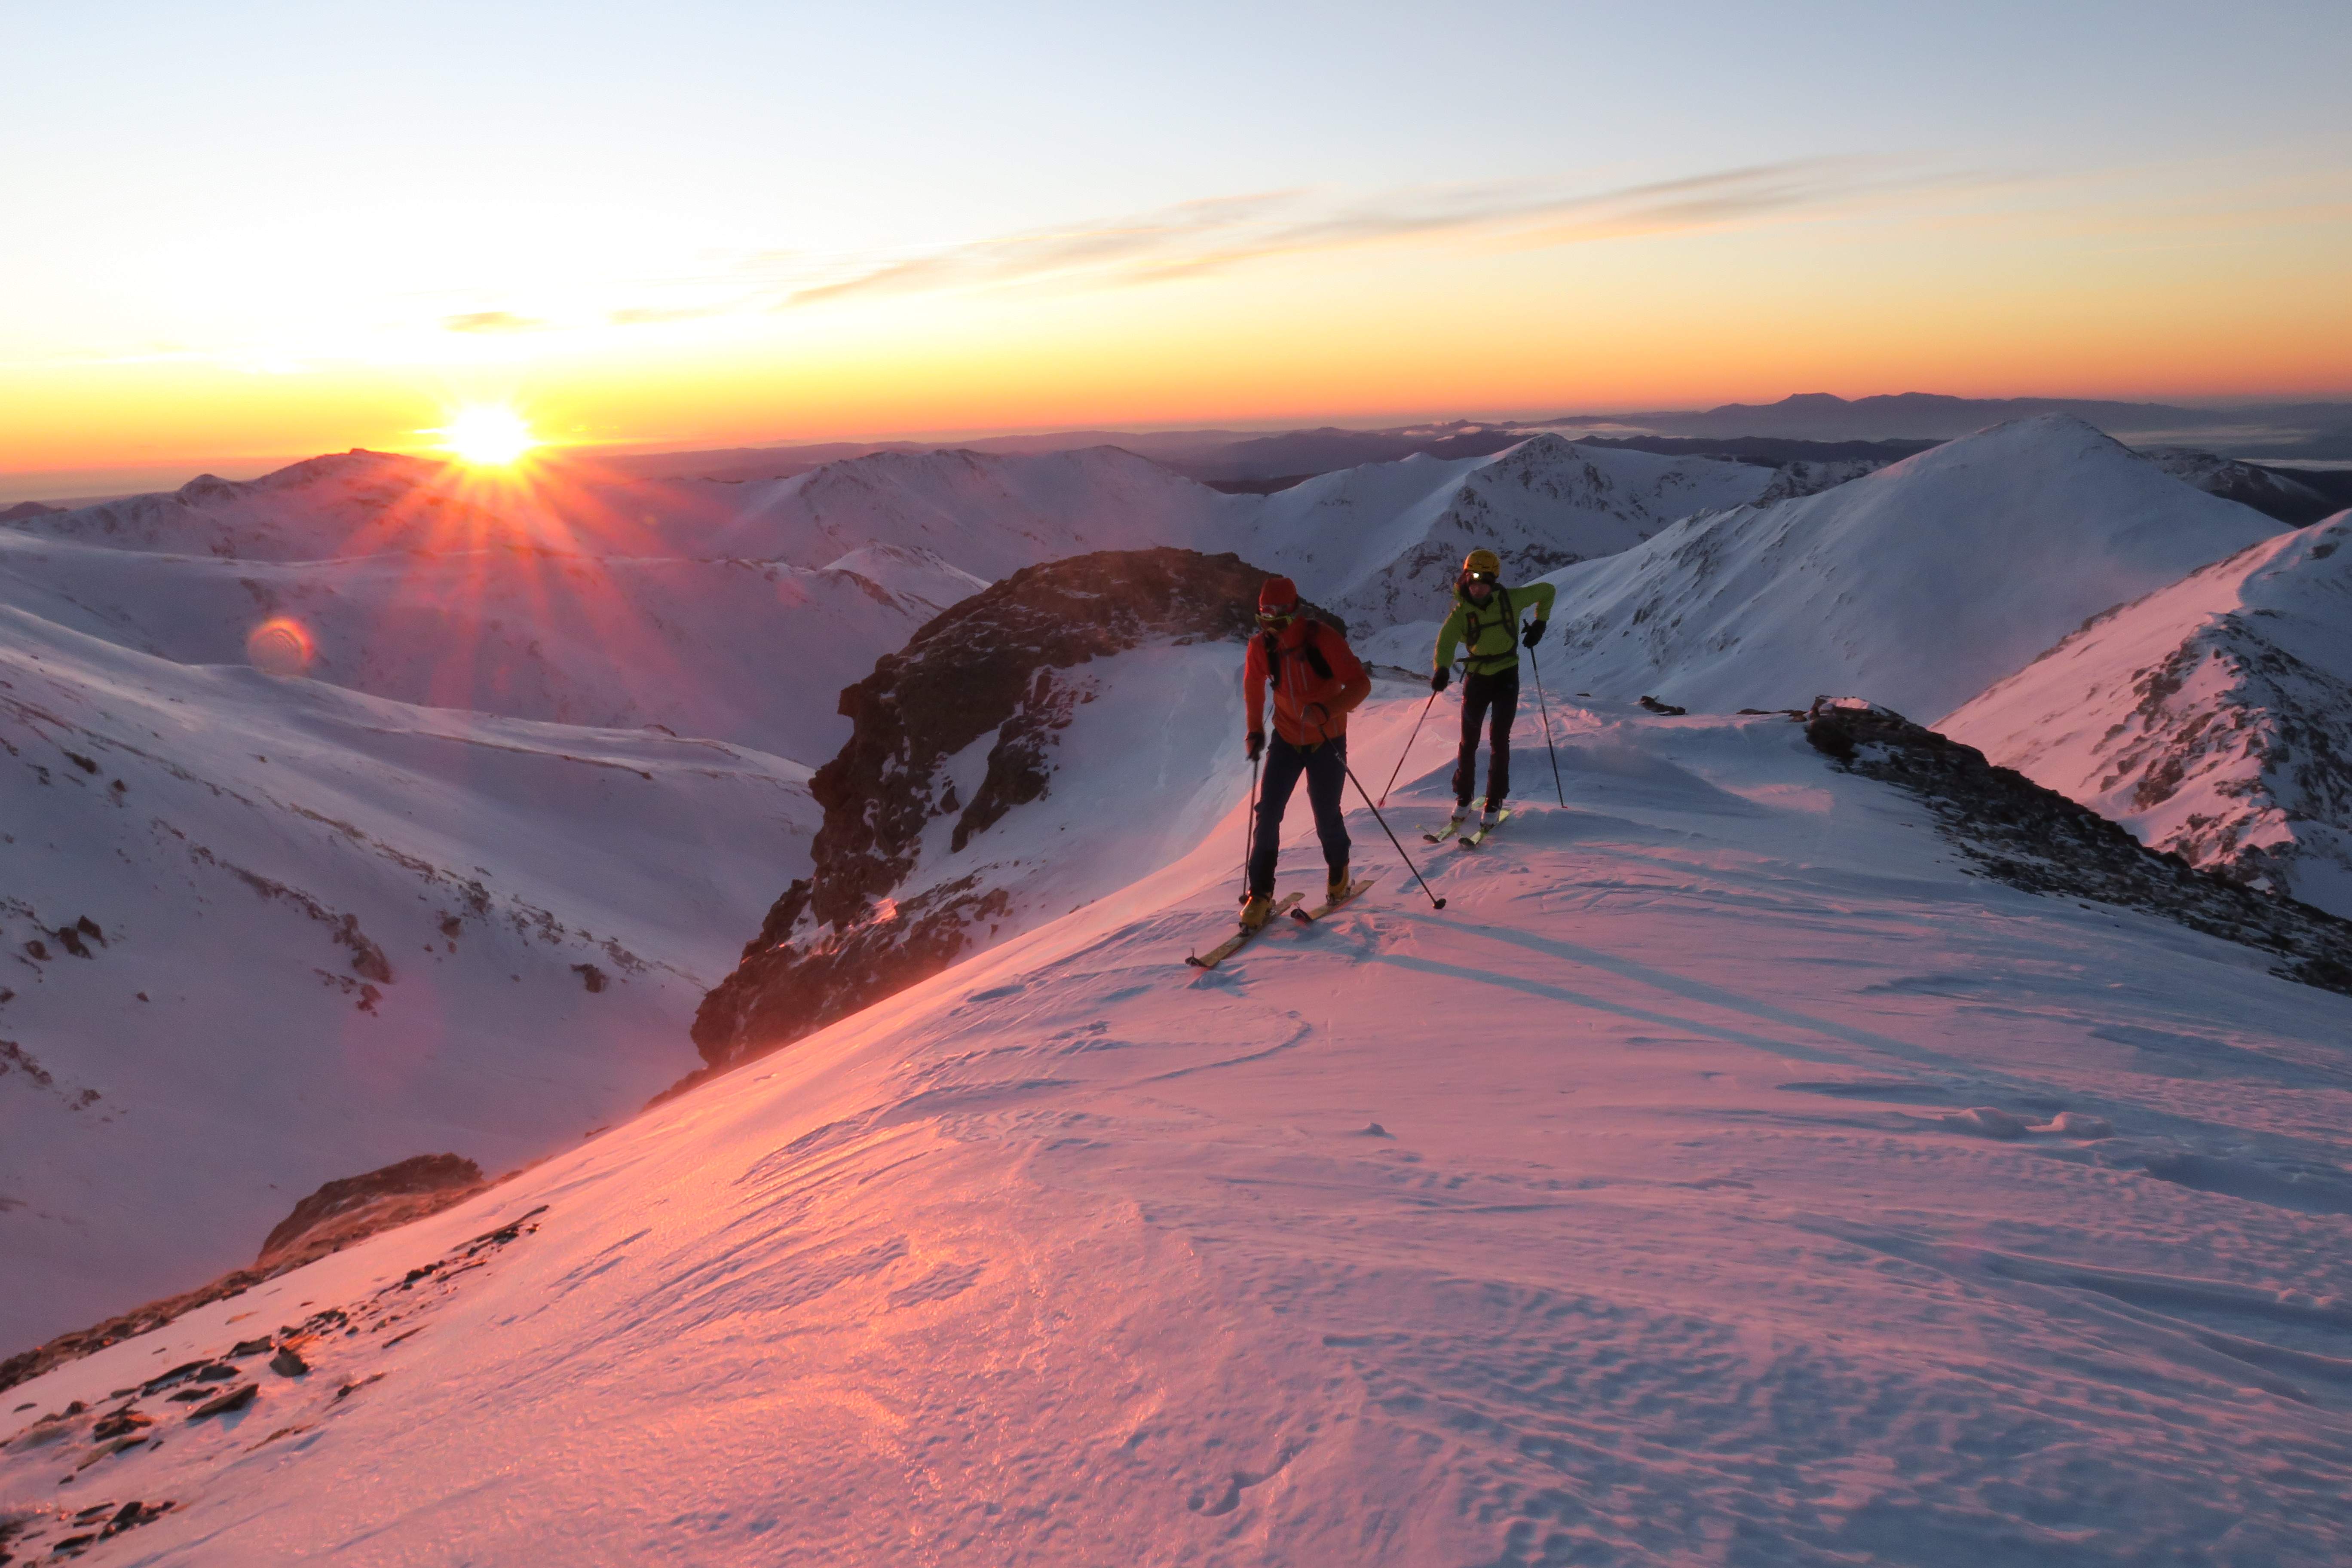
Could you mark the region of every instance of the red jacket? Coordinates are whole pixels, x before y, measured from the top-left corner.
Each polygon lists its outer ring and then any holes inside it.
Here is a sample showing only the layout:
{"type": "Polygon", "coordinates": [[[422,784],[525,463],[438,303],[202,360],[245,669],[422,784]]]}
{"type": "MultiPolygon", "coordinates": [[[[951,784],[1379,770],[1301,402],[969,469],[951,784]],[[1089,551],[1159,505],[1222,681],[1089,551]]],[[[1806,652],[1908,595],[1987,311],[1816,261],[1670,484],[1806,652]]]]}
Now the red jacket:
{"type": "Polygon", "coordinates": [[[1302,616],[1277,634],[1260,632],[1251,637],[1245,662],[1244,687],[1249,731],[1263,731],[1265,689],[1273,683],[1275,728],[1282,738],[1303,748],[1344,734],[1346,715],[1359,706],[1370,690],[1370,679],[1339,631],[1302,616]]]}

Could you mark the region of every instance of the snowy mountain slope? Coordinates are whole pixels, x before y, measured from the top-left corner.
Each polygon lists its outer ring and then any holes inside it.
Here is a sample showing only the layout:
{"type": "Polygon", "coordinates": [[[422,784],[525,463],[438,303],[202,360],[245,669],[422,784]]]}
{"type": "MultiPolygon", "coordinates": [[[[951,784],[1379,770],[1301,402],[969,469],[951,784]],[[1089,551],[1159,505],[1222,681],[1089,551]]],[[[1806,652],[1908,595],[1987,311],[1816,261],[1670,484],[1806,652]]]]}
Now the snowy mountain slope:
{"type": "MultiPolygon", "coordinates": [[[[1234,817],[1169,869],[660,1108],[467,1204],[16,1389],[0,1485],[27,1555],[120,1521],[91,1562],[393,1564],[889,1561],[1272,1564],[1710,1561],[1915,1564],[2333,1562],[2352,1522],[2347,998],[2268,976],[2263,956],[2155,918],[1973,879],[1908,795],[1830,765],[1785,719],[1654,721],[1603,707],[1574,715],[1562,753],[1571,807],[1528,811],[1481,853],[1432,856],[1440,915],[1400,883],[1315,931],[1281,930],[1211,975],[1176,963],[1186,943],[1226,921],[1234,817]],[[197,1420],[173,1394],[251,1388],[249,1404],[197,1420]],[[303,1370],[267,1371],[270,1343],[285,1327],[303,1370]]],[[[1402,741],[1419,700],[1399,698],[1355,731],[1368,766],[1402,741]]],[[[1443,763],[1399,791],[1402,817],[1443,810],[1443,763]]]]}
{"type": "Polygon", "coordinates": [[[1228,498],[1116,447],[1036,455],[1001,456],[974,452],[885,453],[837,462],[793,479],[742,487],[733,517],[695,546],[700,552],[819,566],[869,545],[925,551],[984,581],[993,581],[1024,566],[1092,551],[1168,545],[1221,550],[1246,498],[1228,498]]]}
{"type": "Polygon", "coordinates": [[[524,478],[489,475],[455,464],[355,448],[347,453],[322,455],[245,482],[202,475],[174,491],[134,496],[16,521],[10,526],[29,536],[118,549],[263,561],[314,560],[385,552],[471,549],[500,544],[643,553],[665,523],[677,533],[681,516],[727,514],[706,499],[719,488],[644,481],[607,486],[559,468],[524,478]]]}
{"type": "Polygon", "coordinates": [[[286,654],[253,646],[260,628],[289,623],[310,656],[295,666],[318,680],[402,701],[608,729],[660,725],[677,734],[715,738],[814,763],[846,740],[848,725],[835,711],[837,693],[944,606],[922,595],[960,596],[969,579],[942,563],[871,551],[849,557],[898,581],[896,593],[849,568],[821,571],[740,560],[618,559],[506,550],[425,554],[389,553],[320,562],[254,562],[107,549],[14,537],[0,530],[0,600],[114,643],[186,664],[238,663],[286,654]]]}
{"type": "Polygon", "coordinates": [[[2017,421],[1942,446],[1813,497],[1684,521],[1627,552],[1557,574],[1559,638],[1542,651],[1557,687],[1626,700],[1644,692],[1711,711],[1801,704],[1822,691],[1855,691],[1929,722],[2025,665],[2085,618],[2279,531],[2268,518],[2182,485],[2079,420],[2052,415],[2017,421]]]}
{"type": "Polygon", "coordinates": [[[1668,458],[1632,450],[1580,447],[1554,436],[1538,436],[1496,455],[1447,461],[1419,456],[1330,473],[1255,500],[1231,549],[1293,574],[1305,590],[1365,630],[1442,614],[1462,559],[1475,547],[1494,549],[1513,578],[1530,576],[1581,560],[1622,552],[1693,510],[1735,506],[1754,500],[1774,479],[1769,468],[1703,458],[1668,458]]]}
{"type": "Polygon", "coordinates": [[[2352,917],[2352,511],[2255,545],[2097,619],[1952,714],[1945,726],[1955,738],[2124,824],[2144,841],[2208,868],[2352,917]]]}
{"type": "Polygon", "coordinates": [[[816,817],[801,765],[716,742],[553,726],[420,709],[237,668],[172,664],[0,605],[0,1340],[22,1343],[241,1264],[294,1201],[321,1183],[422,1152],[455,1150],[498,1172],[628,1112],[689,1066],[685,1025],[782,878],[801,873],[816,817]]]}

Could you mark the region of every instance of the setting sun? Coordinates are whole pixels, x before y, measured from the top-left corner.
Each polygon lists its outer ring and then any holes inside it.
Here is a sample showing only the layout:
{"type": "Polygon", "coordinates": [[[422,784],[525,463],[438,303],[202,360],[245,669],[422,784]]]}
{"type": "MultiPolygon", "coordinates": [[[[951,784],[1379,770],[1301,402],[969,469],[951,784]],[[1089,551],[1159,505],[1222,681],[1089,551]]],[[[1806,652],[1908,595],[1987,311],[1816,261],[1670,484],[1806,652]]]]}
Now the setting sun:
{"type": "Polygon", "coordinates": [[[540,444],[527,422],[512,409],[502,406],[474,406],[458,410],[439,431],[445,447],[464,462],[478,466],[502,466],[515,461],[540,444]]]}

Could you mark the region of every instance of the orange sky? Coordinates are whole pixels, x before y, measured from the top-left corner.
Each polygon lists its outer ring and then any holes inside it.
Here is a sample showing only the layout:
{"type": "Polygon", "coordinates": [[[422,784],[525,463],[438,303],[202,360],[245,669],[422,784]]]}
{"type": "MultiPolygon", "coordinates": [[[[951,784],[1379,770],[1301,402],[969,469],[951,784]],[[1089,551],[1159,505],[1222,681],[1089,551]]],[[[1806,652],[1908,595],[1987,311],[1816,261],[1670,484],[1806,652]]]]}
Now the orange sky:
{"type": "Polygon", "coordinates": [[[1018,5],[994,31],[937,16],[922,47],[882,24],[707,3],[694,47],[605,17],[552,41],[495,11],[478,57],[449,54],[423,26],[367,40],[286,33],[263,7],[233,0],[204,26],[156,5],[136,37],[49,16],[8,23],[34,79],[0,139],[82,103],[58,84],[90,70],[121,89],[121,112],[79,137],[0,150],[17,221],[0,240],[0,474],[10,494],[87,493],[205,466],[232,474],[348,446],[428,450],[456,406],[510,403],[559,442],[690,446],[1066,427],[1393,421],[1764,402],[1798,391],[2203,399],[2352,395],[2352,139],[2318,62],[2347,27],[2339,7],[2292,5],[2222,37],[2164,33],[2170,7],[1988,7],[1957,33],[1866,6],[1798,5],[1813,30],[1710,51],[1677,29],[1601,7],[1509,5],[1436,39],[1377,6],[1335,35],[1314,6],[1246,12],[1261,53],[1237,62],[1214,37],[1148,39],[1169,58],[1147,65],[1120,30],[1075,40],[1018,5]],[[761,48],[827,59],[848,74],[802,73],[785,93],[754,68],[761,48]]]}

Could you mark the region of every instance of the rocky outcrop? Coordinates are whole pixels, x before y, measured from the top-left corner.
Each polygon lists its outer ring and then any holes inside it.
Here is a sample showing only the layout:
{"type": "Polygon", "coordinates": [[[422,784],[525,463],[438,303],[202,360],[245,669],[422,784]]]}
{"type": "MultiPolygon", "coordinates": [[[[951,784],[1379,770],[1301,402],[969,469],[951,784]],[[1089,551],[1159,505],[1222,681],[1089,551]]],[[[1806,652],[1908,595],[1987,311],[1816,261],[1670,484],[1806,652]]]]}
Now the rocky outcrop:
{"type": "Polygon", "coordinates": [[[971,874],[907,892],[902,890],[929,837],[958,852],[1014,809],[1049,792],[1053,739],[1093,692],[1069,671],[1150,641],[1244,640],[1253,629],[1256,593],[1268,574],[1232,554],[1211,555],[1173,548],[1086,554],[1019,571],[934,619],[841,697],[840,710],[856,724],[850,742],[813,777],[811,790],[826,813],[813,847],[814,870],[779,898],[735,972],[703,1000],[692,1035],[706,1062],[719,1068],[791,1041],[944,968],[998,929],[1012,909],[1005,891],[971,874]],[[961,791],[947,763],[992,735],[979,782],[961,791]]]}
{"type": "Polygon", "coordinates": [[[1804,715],[1808,741],[1843,769],[1895,785],[1916,796],[1935,813],[1940,833],[1984,876],[2029,891],[2090,900],[2157,915],[2275,956],[2273,974],[2352,996],[2352,921],[2193,868],[2179,855],[2147,848],[2118,825],[2010,769],[1993,766],[1980,752],[1866,701],[1822,699],[1804,715]]]}
{"type": "Polygon", "coordinates": [[[363,1174],[329,1181],[300,1202],[265,1238],[257,1265],[266,1267],[299,1247],[310,1257],[339,1249],[364,1237],[454,1205],[486,1184],[476,1162],[452,1153],[418,1155],[363,1174]]]}

